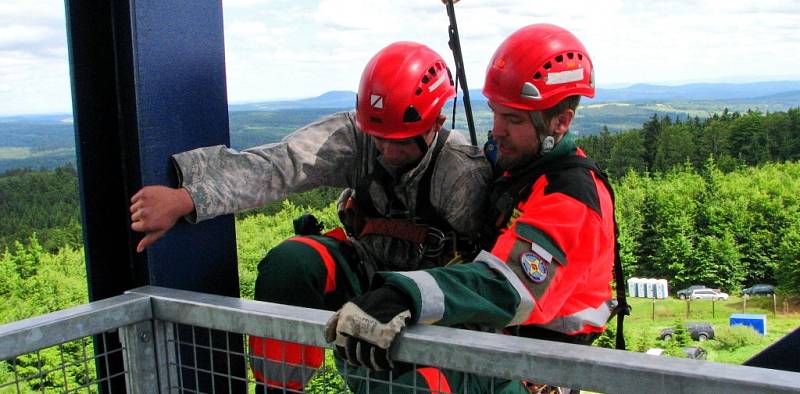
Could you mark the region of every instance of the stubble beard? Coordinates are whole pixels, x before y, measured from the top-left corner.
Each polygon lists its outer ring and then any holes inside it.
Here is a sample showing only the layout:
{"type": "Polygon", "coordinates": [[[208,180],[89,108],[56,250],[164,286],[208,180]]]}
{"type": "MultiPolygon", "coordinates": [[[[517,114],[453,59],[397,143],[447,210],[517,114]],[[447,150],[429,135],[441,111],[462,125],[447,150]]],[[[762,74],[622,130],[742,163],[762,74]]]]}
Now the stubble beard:
{"type": "Polygon", "coordinates": [[[498,155],[497,163],[500,168],[504,170],[509,171],[526,165],[535,161],[538,155],[527,153],[525,153],[515,157],[505,157],[501,154],[498,155]]]}

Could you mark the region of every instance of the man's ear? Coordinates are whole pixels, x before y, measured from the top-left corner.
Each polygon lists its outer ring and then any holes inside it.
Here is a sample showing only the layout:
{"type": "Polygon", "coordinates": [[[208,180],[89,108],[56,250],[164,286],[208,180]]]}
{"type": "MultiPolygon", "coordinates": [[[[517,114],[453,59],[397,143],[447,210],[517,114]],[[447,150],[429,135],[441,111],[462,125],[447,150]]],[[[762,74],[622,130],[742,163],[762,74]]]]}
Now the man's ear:
{"type": "Polygon", "coordinates": [[[558,136],[562,136],[567,133],[570,127],[575,115],[575,111],[568,108],[556,116],[553,117],[550,122],[550,128],[554,134],[558,136]]]}
{"type": "Polygon", "coordinates": [[[437,117],[434,127],[435,125],[435,131],[439,131],[442,127],[446,120],[446,116],[441,114],[437,117]]]}

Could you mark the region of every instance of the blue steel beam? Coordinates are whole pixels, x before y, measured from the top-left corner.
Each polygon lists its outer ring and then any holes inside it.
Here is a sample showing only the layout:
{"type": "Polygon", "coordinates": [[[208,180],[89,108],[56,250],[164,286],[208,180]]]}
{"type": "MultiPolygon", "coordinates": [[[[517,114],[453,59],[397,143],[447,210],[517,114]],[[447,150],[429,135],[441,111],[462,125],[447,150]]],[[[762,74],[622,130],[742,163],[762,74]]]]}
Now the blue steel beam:
{"type": "MultiPolygon", "coordinates": [[[[90,300],[95,301],[118,295],[129,289],[144,285],[153,285],[237,297],[239,293],[233,216],[225,216],[194,226],[181,222],[142,254],[134,252],[141,235],[130,230],[129,199],[141,186],[154,184],[175,185],[176,181],[169,156],[196,147],[229,143],[222,12],[221,1],[157,0],[107,0],[89,1],[65,0],[82,217],[90,300]]],[[[240,351],[243,347],[242,339],[212,334],[212,343],[229,343],[240,351]]],[[[233,375],[244,375],[244,360],[238,360],[231,367],[233,375]]],[[[200,379],[201,391],[217,383],[200,379]]],[[[123,364],[111,360],[111,374],[123,364]]],[[[120,384],[113,382],[107,390],[117,392],[120,384]]],[[[98,372],[105,375],[105,366],[98,366],[98,372]]],[[[229,364],[214,362],[215,367],[223,367],[229,364]]],[[[198,359],[198,366],[210,362],[198,359]]]]}

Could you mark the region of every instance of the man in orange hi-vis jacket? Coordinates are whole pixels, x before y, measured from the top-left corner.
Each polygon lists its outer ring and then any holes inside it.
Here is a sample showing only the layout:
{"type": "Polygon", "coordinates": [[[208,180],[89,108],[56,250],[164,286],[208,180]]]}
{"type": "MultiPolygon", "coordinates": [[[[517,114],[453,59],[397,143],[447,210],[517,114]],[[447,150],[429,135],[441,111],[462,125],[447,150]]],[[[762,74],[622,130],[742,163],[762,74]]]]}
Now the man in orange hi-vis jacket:
{"type": "MultiPolygon", "coordinates": [[[[326,328],[326,340],[335,343],[337,353],[350,364],[380,371],[396,367],[388,353],[392,343],[405,324],[478,325],[516,335],[589,345],[603,330],[613,310],[611,284],[615,259],[615,229],[613,196],[604,174],[576,145],[569,129],[581,96],[593,97],[595,93],[593,66],[588,53],[580,41],[569,31],[554,25],[538,24],[525,27],[510,35],[497,49],[488,66],[483,91],[494,114],[492,136],[496,144],[497,163],[503,171],[493,184],[482,252],[469,263],[409,272],[379,272],[370,291],[348,302],[331,319],[326,328]]],[[[428,373],[439,383],[440,392],[499,393],[527,393],[530,386],[521,382],[485,379],[450,370],[428,373]]],[[[403,368],[396,368],[395,381],[404,381],[403,368]]],[[[369,386],[370,392],[385,392],[379,384],[369,386]]]]}

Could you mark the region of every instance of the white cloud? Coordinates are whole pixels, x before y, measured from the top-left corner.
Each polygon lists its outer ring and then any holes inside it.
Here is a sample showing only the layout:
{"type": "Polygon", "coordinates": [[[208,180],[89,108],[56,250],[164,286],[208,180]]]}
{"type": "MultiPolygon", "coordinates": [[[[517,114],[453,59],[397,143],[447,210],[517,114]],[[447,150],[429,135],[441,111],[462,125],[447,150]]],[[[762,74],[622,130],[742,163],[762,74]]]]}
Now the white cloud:
{"type": "MultiPolygon", "coordinates": [[[[526,0],[464,0],[455,5],[470,88],[481,87],[486,63],[499,43],[515,29],[531,23],[554,23],[570,29],[584,42],[594,61],[599,85],[634,83],[671,83],[693,81],[737,81],[759,79],[800,79],[800,28],[800,0],[662,0],[655,2],[628,0],[549,2],[526,0]]],[[[448,19],[443,5],[437,0],[223,0],[229,101],[235,102],[317,95],[333,89],[355,90],[364,64],[376,51],[394,41],[409,40],[425,43],[443,55],[449,64],[453,64],[447,41],[448,19]]],[[[69,111],[70,106],[64,8],[61,0],[3,0],[0,4],[0,113],[69,111]]]]}
{"type": "Polygon", "coordinates": [[[31,1],[5,0],[0,5],[0,114],[70,112],[71,108],[64,3],[56,0],[31,1]]]}

